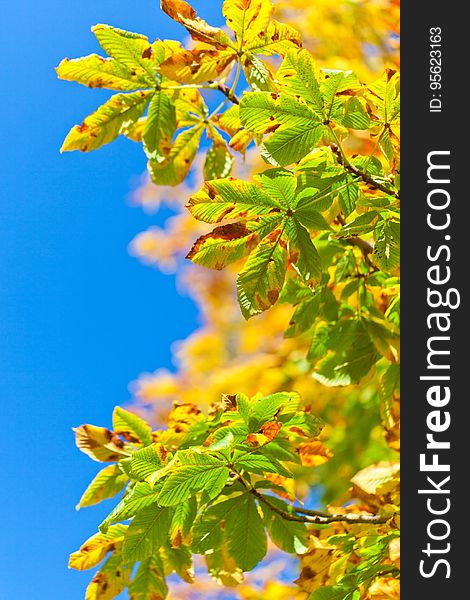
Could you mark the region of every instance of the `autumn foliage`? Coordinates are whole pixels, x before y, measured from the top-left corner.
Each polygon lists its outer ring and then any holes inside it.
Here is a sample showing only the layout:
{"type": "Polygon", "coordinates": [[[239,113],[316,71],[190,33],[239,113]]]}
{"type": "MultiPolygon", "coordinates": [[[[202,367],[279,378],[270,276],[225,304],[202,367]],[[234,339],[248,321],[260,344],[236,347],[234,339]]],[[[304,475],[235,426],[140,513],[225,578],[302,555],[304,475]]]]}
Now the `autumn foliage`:
{"type": "Polygon", "coordinates": [[[95,533],[69,558],[72,569],[99,568],[86,591],[86,600],[111,600],[127,588],[131,599],[224,598],[227,587],[231,598],[282,598],[324,600],[399,600],[399,269],[400,253],[398,7],[395,2],[359,2],[319,0],[309,8],[304,1],[226,0],[220,5],[228,27],[211,27],[183,0],[161,0],[161,11],[181,25],[185,46],[178,41],[155,39],[102,24],[91,28],[107,57],[92,55],[59,63],[59,78],[118,92],[68,133],[61,151],[92,151],[122,135],[142,144],[148,163],[149,178],[135,198],[147,208],[166,203],[175,211],[163,229],[151,228],[134,239],[130,250],[149,264],[176,273],[201,310],[202,326],[175,349],[176,372],[145,374],[134,384],[135,404],[130,411],[116,407],[110,429],[85,424],[75,429],[77,446],[95,461],[107,463],[84,493],[77,507],[86,507],[120,494],[117,504],[95,533]]]}

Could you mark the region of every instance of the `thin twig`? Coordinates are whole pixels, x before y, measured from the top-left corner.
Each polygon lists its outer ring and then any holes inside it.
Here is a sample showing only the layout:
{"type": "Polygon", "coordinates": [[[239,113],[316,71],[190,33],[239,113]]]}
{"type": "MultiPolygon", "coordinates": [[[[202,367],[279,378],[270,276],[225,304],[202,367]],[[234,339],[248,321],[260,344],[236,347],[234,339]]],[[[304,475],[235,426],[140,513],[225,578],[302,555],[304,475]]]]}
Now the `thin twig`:
{"type": "Polygon", "coordinates": [[[337,159],[339,164],[347,171],[353,174],[371,186],[389,195],[391,195],[399,199],[400,195],[400,191],[394,191],[384,184],[374,179],[373,177],[357,168],[348,161],[338,144],[331,144],[331,148],[337,159]]]}
{"type": "Polygon", "coordinates": [[[254,496],[260,501],[285,520],[289,521],[316,524],[327,524],[335,522],[344,522],[352,524],[360,523],[373,524],[379,524],[387,522],[388,518],[380,515],[350,513],[338,514],[331,514],[326,512],[292,507],[294,512],[300,514],[294,514],[283,510],[268,500],[268,497],[262,494],[244,480],[240,473],[235,471],[241,484],[254,496]]]}
{"type": "Polygon", "coordinates": [[[233,91],[226,85],[222,83],[211,80],[207,82],[211,85],[211,89],[216,89],[223,93],[227,98],[229,100],[234,104],[239,105],[240,101],[233,91]]]}

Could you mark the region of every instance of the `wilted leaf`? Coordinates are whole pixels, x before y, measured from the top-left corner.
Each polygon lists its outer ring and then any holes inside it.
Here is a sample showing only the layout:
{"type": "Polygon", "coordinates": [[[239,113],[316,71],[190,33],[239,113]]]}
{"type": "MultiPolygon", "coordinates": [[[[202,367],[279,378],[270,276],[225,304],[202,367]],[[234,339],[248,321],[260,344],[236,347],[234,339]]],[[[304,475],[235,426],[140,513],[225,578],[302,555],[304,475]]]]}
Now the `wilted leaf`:
{"type": "Polygon", "coordinates": [[[108,429],[91,425],[82,425],[72,430],[75,432],[76,444],[79,449],[93,459],[99,462],[115,462],[129,455],[123,450],[124,446],[122,441],[108,429]]]}

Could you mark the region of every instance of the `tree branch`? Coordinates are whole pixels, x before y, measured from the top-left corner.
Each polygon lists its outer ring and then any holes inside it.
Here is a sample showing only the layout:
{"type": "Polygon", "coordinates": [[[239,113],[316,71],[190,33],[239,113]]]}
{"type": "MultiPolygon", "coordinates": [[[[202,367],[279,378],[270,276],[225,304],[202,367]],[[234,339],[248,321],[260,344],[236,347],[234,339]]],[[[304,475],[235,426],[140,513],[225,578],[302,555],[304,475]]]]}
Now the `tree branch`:
{"type": "Polygon", "coordinates": [[[383,183],[376,181],[373,177],[357,168],[348,161],[343,156],[338,145],[332,143],[331,148],[337,159],[339,164],[347,171],[362,179],[366,183],[379,190],[398,199],[400,198],[400,192],[391,189],[383,183]]]}
{"type": "Polygon", "coordinates": [[[246,489],[261,502],[270,508],[274,512],[284,519],[288,521],[316,524],[327,524],[335,522],[344,522],[352,524],[360,523],[373,524],[378,524],[385,523],[389,518],[380,515],[351,513],[337,514],[332,514],[327,512],[305,509],[296,507],[292,507],[293,511],[300,514],[294,514],[283,510],[268,500],[268,497],[262,494],[244,480],[240,473],[235,471],[238,476],[239,480],[246,489]]]}
{"type": "MultiPolygon", "coordinates": [[[[368,242],[357,236],[353,236],[345,238],[351,245],[358,247],[361,251],[363,255],[365,261],[370,268],[374,271],[378,270],[376,266],[372,262],[369,257],[369,254],[373,253],[374,247],[368,242]]],[[[345,220],[341,214],[338,214],[337,217],[338,222],[343,226],[347,224],[345,220]]]]}

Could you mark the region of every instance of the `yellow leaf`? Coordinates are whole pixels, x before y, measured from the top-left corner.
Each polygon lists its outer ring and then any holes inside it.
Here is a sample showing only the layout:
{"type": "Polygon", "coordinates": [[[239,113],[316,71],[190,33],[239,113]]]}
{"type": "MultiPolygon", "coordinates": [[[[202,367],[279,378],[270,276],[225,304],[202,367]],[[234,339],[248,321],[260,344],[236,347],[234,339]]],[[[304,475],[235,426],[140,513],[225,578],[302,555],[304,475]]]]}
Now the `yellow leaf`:
{"type": "Polygon", "coordinates": [[[299,453],[303,466],[315,467],[325,463],[333,456],[333,453],[318,440],[299,444],[299,453]]]}
{"type": "Polygon", "coordinates": [[[72,430],[75,432],[77,447],[94,460],[100,462],[115,462],[127,456],[127,454],[123,449],[124,443],[108,429],[91,425],[82,425],[72,430]]]}
{"type": "Polygon", "coordinates": [[[391,577],[382,577],[375,581],[368,590],[367,600],[400,600],[400,581],[391,577]]]}
{"type": "Polygon", "coordinates": [[[400,463],[394,462],[382,461],[359,471],[351,480],[353,487],[352,491],[354,496],[364,501],[372,507],[377,509],[385,503],[394,504],[398,505],[399,491],[400,482],[399,478],[400,472],[400,463]]]}
{"type": "Polygon", "coordinates": [[[184,26],[194,40],[200,41],[211,44],[218,48],[224,48],[228,46],[234,47],[229,37],[219,28],[212,27],[206,22],[198,17],[196,12],[189,4],[182,0],[161,0],[160,6],[165,13],[177,22],[184,26]]]}
{"type": "Polygon", "coordinates": [[[86,591],[85,600],[112,600],[123,591],[129,582],[130,576],[130,570],[121,565],[121,556],[112,555],[99,571],[96,573],[88,586],[86,591]]]}
{"type": "Polygon", "coordinates": [[[91,55],[71,60],[67,58],[61,61],[56,70],[58,77],[63,80],[74,81],[92,88],[103,88],[127,91],[150,87],[149,83],[138,78],[130,69],[111,58],[104,59],[96,54],[91,55]]]}
{"type": "Polygon", "coordinates": [[[312,548],[305,554],[301,558],[301,570],[299,578],[294,582],[307,592],[312,592],[322,586],[327,585],[330,581],[330,570],[336,559],[334,547],[323,543],[314,536],[311,541],[312,548]]]}
{"type": "Polygon", "coordinates": [[[102,533],[98,533],[89,538],[80,548],[79,550],[71,554],[69,560],[69,567],[78,570],[86,570],[94,567],[102,561],[108,552],[113,551],[119,547],[124,537],[127,527],[128,526],[119,524],[110,527],[106,534],[102,533]]]}
{"type": "Polygon", "coordinates": [[[202,133],[204,128],[202,124],[198,124],[190,129],[184,131],[178,135],[169,153],[161,162],[152,160],[149,161],[148,166],[149,171],[154,182],[160,185],[167,185],[174,186],[179,184],[184,180],[188,173],[192,163],[196,155],[202,133]]]}
{"type": "Polygon", "coordinates": [[[224,0],[222,11],[229,27],[235,32],[240,49],[243,44],[263,33],[267,27],[273,10],[271,0],[224,0]]]}
{"type": "Polygon", "coordinates": [[[100,471],[90,484],[82,496],[76,508],[78,509],[82,507],[91,506],[97,504],[104,499],[113,497],[124,488],[129,479],[120,469],[117,465],[109,465],[100,471]]]}
{"type": "Polygon", "coordinates": [[[159,70],[164,76],[172,80],[182,83],[199,83],[220,77],[225,70],[236,59],[236,53],[231,49],[221,51],[210,49],[196,49],[194,50],[182,51],[174,54],[167,59],[160,65],[159,70]]]}
{"type": "Polygon", "coordinates": [[[78,150],[85,152],[96,149],[112,141],[133,122],[138,120],[143,113],[153,94],[153,90],[132,92],[128,94],[116,94],[85,119],[81,125],[74,126],[66,137],[60,150],[60,152],[78,150]]]}

